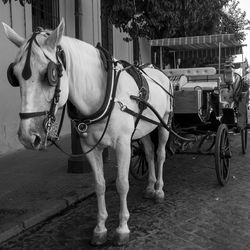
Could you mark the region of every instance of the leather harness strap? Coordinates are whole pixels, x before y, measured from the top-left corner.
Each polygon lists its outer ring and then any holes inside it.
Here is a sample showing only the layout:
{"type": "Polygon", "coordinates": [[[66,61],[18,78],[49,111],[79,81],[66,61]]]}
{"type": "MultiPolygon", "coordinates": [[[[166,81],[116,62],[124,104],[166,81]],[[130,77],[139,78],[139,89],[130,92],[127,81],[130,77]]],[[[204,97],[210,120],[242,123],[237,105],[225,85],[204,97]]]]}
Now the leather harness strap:
{"type": "MultiPolygon", "coordinates": [[[[140,98],[146,101],[148,100],[149,96],[149,87],[146,79],[141,72],[137,67],[127,62],[128,61],[119,60],[118,63],[121,63],[124,68],[124,70],[132,76],[135,81],[137,85],[139,90],[139,94],[140,98]]],[[[142,102],[139,102],[138,104],[140,112],[147,108],[142,102]]]]}
{"type": "MultiPolygon", "coordinates": [[[[124,68],[124,69],[128,74],[132,76],[132,77],[135,81],[138,87],[139,91],[139,97],[143,100],[147,101],[149,97],[149,87],[146,79],[138,69],[136,66],[132,65],[126,61],[122,60],[120,60],[115,63],[121,63],[124,68]]],[[[123,111],[128,113],[133,116],[136,117],[135,123],[134,130],[131,136],[131,140],[136,130],[137,126],[139,122],[143,117],[149,121],[151,119],[149,119],[142,115],[143,112],[147,107],[144,103],[140,102],[138,102],[139,112],[137,113],[133,111],[126,107],[125,107],[123,111]]]]}

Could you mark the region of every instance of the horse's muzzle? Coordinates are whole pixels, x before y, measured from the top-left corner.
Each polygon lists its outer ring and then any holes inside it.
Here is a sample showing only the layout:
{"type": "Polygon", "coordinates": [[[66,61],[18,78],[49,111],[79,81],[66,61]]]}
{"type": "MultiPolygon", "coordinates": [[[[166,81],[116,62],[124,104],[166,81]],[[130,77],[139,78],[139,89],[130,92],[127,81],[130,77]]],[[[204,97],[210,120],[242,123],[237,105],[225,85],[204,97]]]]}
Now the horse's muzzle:
{"type": "Polygon", "coordinates": [[[37,150],[41,150],[45,148],[45,136],[43,132],[41,132],[31,129],[24,129],[23,125],[20,124],[20,126],[18,132],[18,136],[19,140],[23,145],[25,148],[30,149],[37,150]]]}

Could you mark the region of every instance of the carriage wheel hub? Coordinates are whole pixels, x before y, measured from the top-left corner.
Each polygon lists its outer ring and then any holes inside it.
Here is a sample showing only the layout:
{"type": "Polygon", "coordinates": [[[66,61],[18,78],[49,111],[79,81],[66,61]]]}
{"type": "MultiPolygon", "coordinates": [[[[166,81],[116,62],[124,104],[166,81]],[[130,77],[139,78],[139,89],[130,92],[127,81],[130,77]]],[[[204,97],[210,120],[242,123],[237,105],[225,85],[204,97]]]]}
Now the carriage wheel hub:
{"type": "Polygon", "coordinates": [[[229,159],[232,158],[232,152],[229,150],[225,150],[227,151],[222,151],[221,154],[221,158],[225,159],[229,159]]]}

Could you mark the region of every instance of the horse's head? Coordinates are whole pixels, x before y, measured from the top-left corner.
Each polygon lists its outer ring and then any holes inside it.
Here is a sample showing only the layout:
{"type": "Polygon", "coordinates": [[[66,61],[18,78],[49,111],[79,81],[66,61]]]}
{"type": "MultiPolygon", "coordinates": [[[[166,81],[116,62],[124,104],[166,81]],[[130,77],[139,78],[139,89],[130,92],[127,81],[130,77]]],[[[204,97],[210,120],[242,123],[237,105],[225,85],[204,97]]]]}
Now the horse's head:
{"type": "Polygon", "coordinates": [[[47,138],[51,125],[54,121],[56,112],[58,108],[64,105],[68,97],[68,81],[63,58],[64,53],[59,45],[63,35],[64,29],[64,20],[62,20],[57,28],[52,31],[39,30],[33,33],[31,37],[26,40],[20,36],[10,27],[3,23],[6,36],[12,42],[20,49],[14,62],[10,64],[7,74],[10,84],[15,87],[20,87],[21,102],[20,123],[18,133],[19,139],[26,148],[35,149],[43,149],[46,145],[47,138]]]}

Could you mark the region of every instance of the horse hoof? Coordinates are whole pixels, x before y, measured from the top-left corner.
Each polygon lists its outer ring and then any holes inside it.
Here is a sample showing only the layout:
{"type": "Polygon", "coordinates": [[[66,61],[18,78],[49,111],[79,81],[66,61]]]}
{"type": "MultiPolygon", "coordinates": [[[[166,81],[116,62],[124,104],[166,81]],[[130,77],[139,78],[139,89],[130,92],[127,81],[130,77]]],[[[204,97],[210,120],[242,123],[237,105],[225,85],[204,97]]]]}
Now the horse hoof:
{"type": "Polygon", "coordinates": [[[158,204],[163,203],[164,199],[164,193],[158,192],[156,192],[155,198],[155,202],[158,204]]]}
{"type": "Polygon", "coordinates": [[[164,202],[164,197],[155,197],[155,203],[160,204],[164,202]]]}
{"type": "Polygon", "coordinates": [[[146,190],[144,193],[143,197],[146,199],[151,199],[155,198],[155,191],[153,190],[146,190]]]}
{"type": "Polygon", "coordinates": [[[121,246],[126,244],[130,241],[129,240],[130,233],[116,233],[114,239],[114,245],[119,246],[121,246]]]}
{"type": "Polygon", "coordinates": [[[94,232],[93,235],[91,242],[91,245],[95,246],[99,246],[104,244],[107,240],[107,230],[106,232],[98,233],[94,232]]]}

